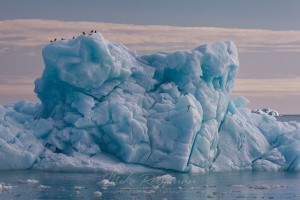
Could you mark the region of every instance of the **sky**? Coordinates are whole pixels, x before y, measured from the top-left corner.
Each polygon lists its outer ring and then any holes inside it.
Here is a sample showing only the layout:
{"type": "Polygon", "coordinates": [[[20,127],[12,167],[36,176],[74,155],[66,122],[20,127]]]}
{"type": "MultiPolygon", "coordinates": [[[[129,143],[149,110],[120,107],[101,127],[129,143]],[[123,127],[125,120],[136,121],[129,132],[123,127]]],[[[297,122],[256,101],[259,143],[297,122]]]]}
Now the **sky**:
{"type": "Polygon", "coordinates": [[[80,34],[84,31],[95,29],[101,32],[105,38],[113,42],[121,42],[141,55],[163,51],[190,50],[207,43],[232,40],[236,45],[239,53],[240,65],[239,72],[232,96],[245,96],[251,102],[246,106],[251,109],[267,107],[277,110],[283,114],[300,114],[300,108],[300,5],[300,0],[202,0],[154,0],[150,1],[138,0],[89,0],[85,1],[71,0],[54,0],[50,1],[42,0],[12,0],[8,1],[0,0],[0,105],[18,101],[25,98],[32,101],[39,101],[33,91],[35,79],[41,76],[44,66],[41,52],[44,46],[48,44],[50,39],[59,38],[71,38],[80,34]]]}

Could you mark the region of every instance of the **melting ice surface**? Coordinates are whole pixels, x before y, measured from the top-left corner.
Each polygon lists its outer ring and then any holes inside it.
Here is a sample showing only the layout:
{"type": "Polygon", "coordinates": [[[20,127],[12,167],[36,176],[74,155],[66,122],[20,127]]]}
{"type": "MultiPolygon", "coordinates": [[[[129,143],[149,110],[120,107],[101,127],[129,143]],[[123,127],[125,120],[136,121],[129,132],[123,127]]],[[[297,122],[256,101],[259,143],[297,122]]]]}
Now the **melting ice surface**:
{"type": "Polygon", "coordinates": [[[258,115],[243,107],[249,102],[243,97],[230,98],[239,65],[237,51],[233,42],[218,42],[214,44],[201,46],[189,51],[164,52],[138,57],[135,53],[119,43],[111,43],[103,38],[100,33],[89,36],[80,36],[73,40],[60,41],[49,44],[43,50],[45,69],[41,78],[35,80],[35,91],[42,103],[35,103],[24,100],[17,103],[0,106],[0,169],[34,169],[58,171],[110,171],[124,173],[131,171],[142,172],[160,169],[187,172],[230,171],[238,170],[287,171],[300,171],[300,124],[295,122],[279,122],[272,116],[258,115]]]}

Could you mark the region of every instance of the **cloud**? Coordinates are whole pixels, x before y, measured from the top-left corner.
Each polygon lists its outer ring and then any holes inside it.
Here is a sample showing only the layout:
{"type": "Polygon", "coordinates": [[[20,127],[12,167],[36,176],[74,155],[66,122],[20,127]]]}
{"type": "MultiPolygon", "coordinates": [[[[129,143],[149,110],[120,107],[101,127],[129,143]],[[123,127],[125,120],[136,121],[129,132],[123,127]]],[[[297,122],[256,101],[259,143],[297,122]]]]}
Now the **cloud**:
{"type": "Polygon", "coordinates": [[[291,78],[287,78],[265,79],[237,79],[234,87],[233,94],[235,96],[264,96],[283,97],[283,98],[287,96],[300,96],[300,77],[292,77],[291,78]]]}
{"type": "Polygon", "coordinates": [[[14,94],[23,95],[34,94],[34,84],[30,85],[4,85],[0,84],[0,95],[5,95],[14,94]]]}
{"type": "Polygon", "coordinates": [[[290,30],[280,31],[276,31],[257,29],[237,29],[227,28],[205,27],[181,27],[157,25],[141,25],[119,24],[95,22],[70,22],[50,20],[30,19],[19,19],[15,20],[8,20],[0,21],[0,51],[6,48],[12,49],[13,48],[46,45],[51,40],[55,38],[71,38],[80,34],[84,31],[95,29],[101,32],[105,37],[111,41],[123,43],[130,48],[142,53],[147,53],[159,51],[190,50],[202,44],[212,43],[218,40],[223,41],[231,40],[235,42],[238,48],[239,52],[300,52],[300,31],[290,30]]]}
{"type": "Polygon", "coordinates": [[[34,94],[33,89],[34,91],[34,81],[36,78],[25,76],[1,76],[0,74],[0,95],[7,95],[12,94],[25,95],[34,94]]]}

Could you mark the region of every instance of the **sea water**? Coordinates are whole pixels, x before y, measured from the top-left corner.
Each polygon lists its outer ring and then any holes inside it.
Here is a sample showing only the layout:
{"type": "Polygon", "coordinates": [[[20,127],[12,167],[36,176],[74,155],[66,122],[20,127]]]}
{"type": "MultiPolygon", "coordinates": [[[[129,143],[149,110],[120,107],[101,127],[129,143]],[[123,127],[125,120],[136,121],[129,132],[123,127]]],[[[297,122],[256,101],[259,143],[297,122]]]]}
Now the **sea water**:
{"type": "MultiPolygon", "coordinates": [[[[300,173],[290,172],[254,172],[248,171],[199,174],[190,174],[170,172],[154,173],[136,173],[134,172],[126,174],[102,173],[70,173],[50,172],[31,170],[19,170],[17,171],[0,171],[0,199],[94,199],[181,199],[185,200],[198,199],[300,199],[300,173]],[[108,186],[104,187],[96,184],[104,178],[116,184],[113,186],[108,186]],[[170,180],[156,178],[168,174],[169,174],[170,180]]],[[[300,122],[300,115],[285,115],[277,118],[280,121],[295,121],[300,122]]]]}
{"type": "Polygon", "coordinates": [[[278,117],[276,117],[278,121],[286,122],[293,121],[300,122],[300,115],[282,115],[278,117]]]}
{"type": "Polygon", "coordinates": [[[194,199],[300,199],[300,173],[275,172],[241,172],[219,173],[197,174],[168,173],[177,179],[169,183],[164,181],[152,181],[155,177],[164,175],[166,173],[158,174],[149,173],[141,174],[132,173],[128,174],[98,173],[67,173],[45,172],[30,170],[24,170],[20,171],[6,171],[1,172],[0,177],[2,184],[11,186],[11,190],[1,190],[0,199],[185,199],[189,200],[194,199]],[[110,186],[106,188],[101,187],[96,183],[104,179],[107,179],[115,182],[115,186],[110,186]],[[101,197],[97,196],[97,191],[102,193],[101,197]]]}

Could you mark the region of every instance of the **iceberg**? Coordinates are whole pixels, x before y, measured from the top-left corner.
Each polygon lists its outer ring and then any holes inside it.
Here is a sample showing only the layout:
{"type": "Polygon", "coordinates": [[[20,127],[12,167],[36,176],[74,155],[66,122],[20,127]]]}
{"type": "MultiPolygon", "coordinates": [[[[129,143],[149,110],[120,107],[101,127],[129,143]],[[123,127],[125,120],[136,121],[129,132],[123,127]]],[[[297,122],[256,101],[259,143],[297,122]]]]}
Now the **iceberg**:
{"type": "Polygon", "coordinates": [[[251,111],[252,113],[261,114],[267,114],[275,117],[279,117],[280,116],[279,112],[275,110],[271,110],[270,108],[264,108],[262,109],[256,109],[251,111]]]}
{"type": "Polygon", "coordinates": [[[43,75],[35,81],[35,92],[40,100],[39,104],[25,100],[0,106],[0,170],[19,169],[32,169],[62,171],[92,171],[137,172],[157,170],[172,170],[196,173],[214,171],[251,170],[279,170],[300,171],[300,124],[293,122],[279,122],[272,116],[254,114],[244,107],[249,101],[243,97],[230,98],[239,67],[237,50],[233,42],[221,42],[200,46],[190,51],[160,52],[150,55],[139,56],[133,51],[121,44],[109,42],[99,33],[83,35],[71,40],[57,41],[45,46],[42,53],[45,65],[43,75]]]}

